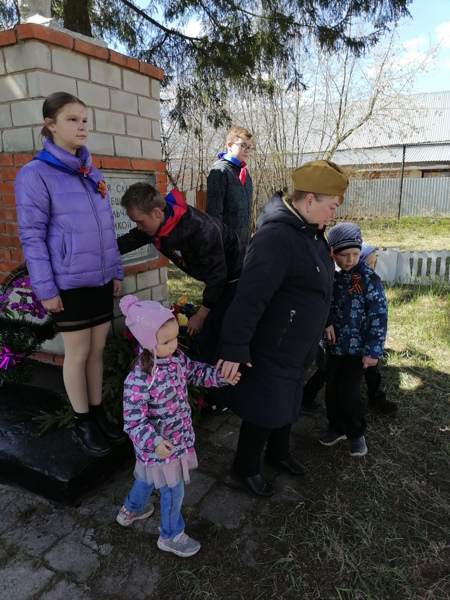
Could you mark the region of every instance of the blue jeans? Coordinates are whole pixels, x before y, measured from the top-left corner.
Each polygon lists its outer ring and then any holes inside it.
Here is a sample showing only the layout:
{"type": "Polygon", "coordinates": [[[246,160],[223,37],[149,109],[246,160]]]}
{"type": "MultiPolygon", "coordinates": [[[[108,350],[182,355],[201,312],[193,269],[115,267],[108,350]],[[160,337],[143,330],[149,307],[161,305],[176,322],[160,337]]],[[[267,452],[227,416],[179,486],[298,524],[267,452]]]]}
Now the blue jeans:
{"type": "MultiPolygon", "coordinates": [[[[181,514],[181,510],[184,493],[184,482],[182,479],[176,486],[171,488],[164,486],[160,488],[160,495],[161,521],[160,534],[162,539],[172,538],[184,531],[185,524],[181,514]]],[[[146,482],[136,480],[124,503],[126,508],[131,512],[136,513],[143,510],[155,486],[146,482]]]]}

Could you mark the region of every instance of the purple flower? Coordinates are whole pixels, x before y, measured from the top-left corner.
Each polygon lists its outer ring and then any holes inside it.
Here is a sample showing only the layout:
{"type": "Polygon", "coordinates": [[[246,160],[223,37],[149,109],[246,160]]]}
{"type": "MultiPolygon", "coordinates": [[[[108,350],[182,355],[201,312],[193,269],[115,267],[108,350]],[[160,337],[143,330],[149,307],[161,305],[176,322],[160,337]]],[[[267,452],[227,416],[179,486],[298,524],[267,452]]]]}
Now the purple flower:
{"type": "Polygon", "coordinates": [[[24,299],[27,299],[33,296],[31,290],[14,290],[17,296],[19,296],[24,299]]]}
{"type": "Polygon", "coordinates": [[[30,288],[30,278],[28,277],[20,277],[22,278],[18,278],[13,281],[13,287],[16,288],[30,288]]]}
{"type": "Polygon", "coordinates": [[[10,307],[12,311],[17,311],[17,312],[25,314],[29,313],[31,308],[32,308],[32,305],[26,303],[26,302],[23,301],[21,302],[12,303],[10,307]]]}
{"type": "Polygon", "coordinates": [[[22,358],[26,355],[23,353],[15,353],[11,351],[5,346],[0,351],[0,369],[4,369],[7,370],[9,366],[14,366],[19,363],[22,358]]]}
{"type": "Polygon", "coordinates": [[[30,306],[30,315],[39,319],[43,319],[47,314],[46,310],[41,303],[37,300],[37,301],[28,306],[30,306]]]}

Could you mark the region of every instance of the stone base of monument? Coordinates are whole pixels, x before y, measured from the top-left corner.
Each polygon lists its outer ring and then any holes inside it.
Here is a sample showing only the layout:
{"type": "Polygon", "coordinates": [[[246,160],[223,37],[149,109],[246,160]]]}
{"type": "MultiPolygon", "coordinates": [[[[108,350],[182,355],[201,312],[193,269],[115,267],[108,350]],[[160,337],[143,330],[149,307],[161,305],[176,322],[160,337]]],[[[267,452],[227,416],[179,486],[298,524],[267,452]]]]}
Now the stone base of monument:
{"type": "Polygon", "coordinates": [[[60,370],[55,367],[43,366],[38,368],[32,385],[10,385],[0,387],[0,482],[18,486],[43,497],[56,504],[67,505],[76,502],[86,492],[92,489],[109,475],[117,467],[133,457],[133,448],[129,439],[124,445],[113,448],[109,456],[99,459],[89,458],[71,438],[71,429],[63,428],[51,430],[43,435],[39,435],[39,424],[32,419],[43,411],[53,412],[64,405],[64,401],[61,393],[64,389],[60,370]]]}

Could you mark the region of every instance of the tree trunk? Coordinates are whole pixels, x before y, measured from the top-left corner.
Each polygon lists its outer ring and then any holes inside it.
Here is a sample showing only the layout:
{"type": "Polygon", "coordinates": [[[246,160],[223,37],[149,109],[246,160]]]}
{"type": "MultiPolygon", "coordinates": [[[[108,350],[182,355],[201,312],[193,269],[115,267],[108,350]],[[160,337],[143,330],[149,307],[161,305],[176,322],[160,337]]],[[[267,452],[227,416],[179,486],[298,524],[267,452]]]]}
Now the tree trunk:
{"type": "Polygon", "coordinates": [[[64,27],[69,30],[91,37],[92,37],[91,25],[89,16],[88,5],[88,0],[77,0],[76,2],[72,0],[63,0],[63,9],[64,27]]]}

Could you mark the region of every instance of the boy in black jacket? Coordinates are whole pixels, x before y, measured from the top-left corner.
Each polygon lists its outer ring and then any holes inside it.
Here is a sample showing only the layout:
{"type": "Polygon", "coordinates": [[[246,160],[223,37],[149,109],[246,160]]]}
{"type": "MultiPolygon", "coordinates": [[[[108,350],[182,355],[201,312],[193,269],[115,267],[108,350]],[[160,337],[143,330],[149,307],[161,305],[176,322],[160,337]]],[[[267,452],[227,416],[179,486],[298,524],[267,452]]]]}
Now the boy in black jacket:
{"type": "Polygon", "coordinates": [[[214,164],[208,176],[207,181],[206,213],[216,218],[235,230],[244,246],[250,242],[251,230],[253,186],[251,177],[246,168],[246,162],[252,149],[251,142],[252,135],[250,131],[240,126],[232,126],[227,133],[227,152],[218,154],[218,160],[214,164]]]}

